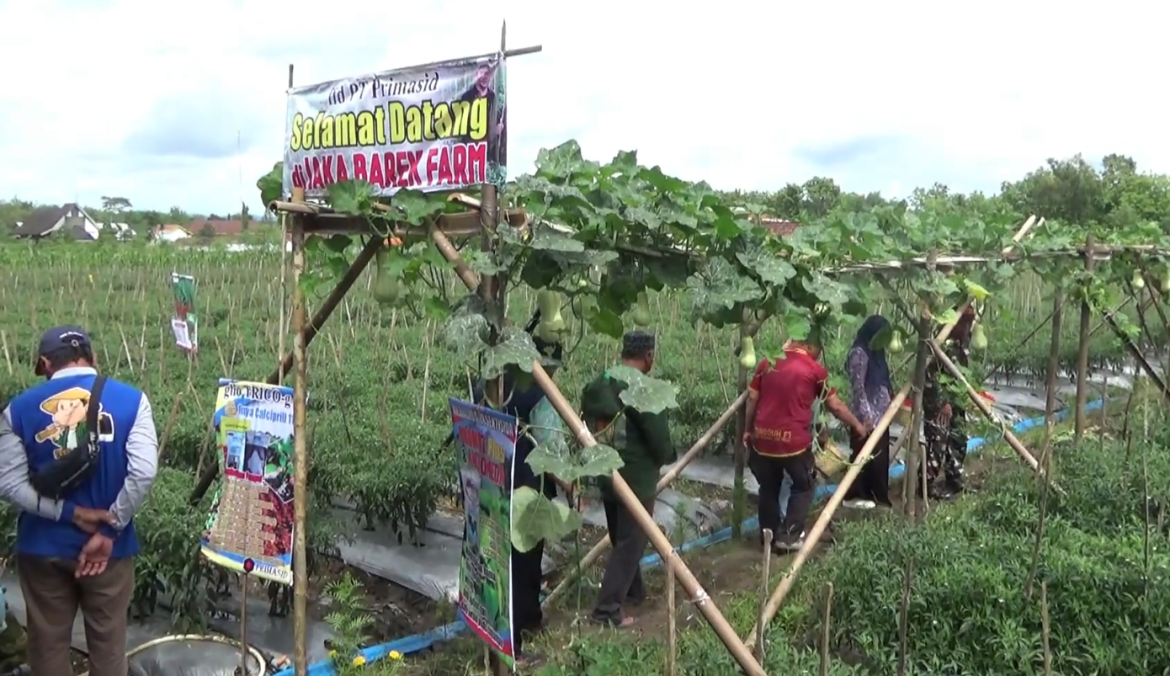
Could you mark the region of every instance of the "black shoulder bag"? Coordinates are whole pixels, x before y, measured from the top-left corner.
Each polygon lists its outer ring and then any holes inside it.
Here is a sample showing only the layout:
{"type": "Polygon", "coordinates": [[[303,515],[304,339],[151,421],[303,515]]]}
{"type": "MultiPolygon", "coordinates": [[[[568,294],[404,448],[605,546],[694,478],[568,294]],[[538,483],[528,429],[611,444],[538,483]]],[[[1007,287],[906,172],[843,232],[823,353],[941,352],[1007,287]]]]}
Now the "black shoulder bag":
{"type": "Polygon", "coordinates": [[[31,476],[30,483],[40,496],[50,499],[59,500],[70,494],[90,477],[100,457],[100,401],[106,378],[100,374],[95,377],[91,390],[87,412],[85,437],[78,440],[77,446],[68,450],[67,454],[31,476]]]}

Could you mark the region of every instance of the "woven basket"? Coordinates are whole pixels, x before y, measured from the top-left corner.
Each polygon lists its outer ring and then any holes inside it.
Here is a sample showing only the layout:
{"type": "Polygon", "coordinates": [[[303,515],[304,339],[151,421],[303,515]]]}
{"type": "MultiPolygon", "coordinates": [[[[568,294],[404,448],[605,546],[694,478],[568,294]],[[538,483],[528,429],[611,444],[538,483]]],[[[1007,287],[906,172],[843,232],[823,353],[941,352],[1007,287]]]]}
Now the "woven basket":
{"type": "Polygon", "coordinates": [[[843,451],[831,440],[815,454],[815,460],[818,470],[829,478],[836,479],[847,471],[851,454],[843,451]]]}

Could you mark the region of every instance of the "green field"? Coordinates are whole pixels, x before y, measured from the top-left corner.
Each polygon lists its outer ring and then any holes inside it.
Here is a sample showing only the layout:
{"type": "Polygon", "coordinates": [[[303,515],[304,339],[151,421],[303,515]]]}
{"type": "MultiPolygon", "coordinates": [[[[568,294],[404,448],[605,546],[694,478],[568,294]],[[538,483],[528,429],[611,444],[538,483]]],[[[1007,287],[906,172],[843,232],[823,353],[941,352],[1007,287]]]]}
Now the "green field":
{"type": "MultiPolygon", "coordinates": [[[[77,322],[91,333],[102,369],[145,390],[153,401],[166,467],[139,524],[149,545],[140,560],[140,604],[149,605],[152,597],[148,576],[169,588],[190,589],[192,578],[207,571],[186,565],[195,558],[202,513],[185,505],[197,469],[210,461],[207,427],[218,377],[264,380],[277,364],[282,301],[289,302],[279,282],[281,260],[278,252],[231,253],[133,245],[5,245],[2,256],[11,282],[0,288],[4,398],[35,382],[30,366],[38,332],[51,325],[77,322]],[[195,311],[200,319],[200,354],[192,361],[174,346],[168,323],[173,301],[169,278],[172,271],[194,275],[198,285],[195,311]]],[[[326,554],[340,533],[337,525],[321,517],[329,500],[352,500],[372,519],[420,523],[439,502],[452,479],[453,457],[438,450],[449,429],[448,396],[466,396],[469,368],[443,344],[442,322],[418,319],[403,309],[383,309],[371,299],[372,273],[366,273],[310,348],[309,478],[315,515],[310,516],[311,547],[326,554]]],[[[738,330],[692,323],[686,294],[664,293],[651,296],[653,327],[660,335],[659,375],[680,386],[676,443],[689,445],[736,397],[738,330]]],[[[941,595],[958,583],[971,604],[1009,588],[1012,574],[962,566],[928,553],[961,536],[965,523],[986,519],[988,504],[1005,507],[996,525],[1016,534],[1009,543],[985,530],[1004,556],[1026,567],[1030,503],[1022,501],[1008,509],[1003,504],[1023,483],[1006,487],[907,540],[927,540],[923,555],[943,568],[918,581],[927,594],[941,595]]],[[[827,561],[811,569],[814,580],[835,580],[839,599],[871,596],[860,590],[881,588],[889,603],[848,604],[835,612],[841,637],[859,631],[856,649],[870,654],[892,629],[882,618],[897,600],[899,561],[914,554],[909,543],[882,552],[887,575],[877,580],[872,572],[834,573],[869,555],[865,547],[881,548],[887,526],[862,524],[827,561]]],[[[1019,341],[1044,321],[1051,309],[1050,291],[1036,278],[1020,277],[997,294],[984,321],[991,343],[975,372],[1009,369],[1041,378],[1051,337],[1045,325],[1023,346],[1019,341]]],[[[572,400],[583,384],[616,358],[617,341],[576,329],[567,363],[556,378],[572,400]]],[[[616,664],[630,658],[621,645],[584,644],[561,673],[579,673],[572,664],[616,664]]],[[[684,632],[682,660],[727,662],[706,628],[684,632]]],[[[1104,513],[1095,513],[1088,536],[1050,529],[1082,557],[1103,544],[1104,513]]],[[[772,627],[799,636],[815,623],[813,606],[792,604],[772,627]]],[[[1125,360],[1121,343],[1106,329],[1094,335],[1093,364],[1104,366],[1125,360]]],[[[1071,303],[1064,316],[1062,366],[1071,372],[1076,350],[1077,308],[1071,303]]],[[[828,364],[840,363],[851,337],[850,325],[842,325],[828,346],[828,364]]],[[[533,304],[532,292],[521,288],[510,297],[512,320],[523,322],[533,304]]],[[[762,354],[776,351],[784,337],[775,323],[765,324],[757,343],[762,354]]],[[[976,629],[988,641],[1014,615],[1004,611],[976,629]]],[[[751,613],[750,594],[728,608],[742,632],[751,613]]],[[[777,674],[813,659],[798,652],[790,662],[769,662],[777,674]]],[[[941,638],[922,650],[937,656],[958,649],[941,638]]],[[[875,293],[871,308],[896,318],[892,304],[875,293]]],[[[1119,563],[1098,562],[1097,576],[1123,572],[1119,563]]],[[[801,603],[812,604],[815,585],[801,585],[801,603]]],[[[638,655],[663,657],[658,640],[638,655]]],[[[1161,464],[1149,468],[1164,484],[1170,475],[1161,464]]],[[[195,611],[201,595],[190,591],[186,609],[195,611]]],[[[995,673],[1010,662],[1000,661],[977,673],[995,673]]],[[[1106,593],[1087,589],[1061,592],[1066,601],[1073,594],[1106,593]]],[[[930,636],[929,627],[914,626],[913,636],[930,636]]],[[[1117,524],[1125,539],[1141,534],[1117,524]]],[[[1013,630],[1030,632],[1036,617],[1013,630]]],[[[1140,555],[1126,576],[1140,574],[1140,555]]],[[[982,538],[963,546],[985,548],[982,538]]],[[[310,296],[310,312],[320,301],[310,296]]],[[[1077,568],[1078,580],[1090,573],[1077,568]]]]}

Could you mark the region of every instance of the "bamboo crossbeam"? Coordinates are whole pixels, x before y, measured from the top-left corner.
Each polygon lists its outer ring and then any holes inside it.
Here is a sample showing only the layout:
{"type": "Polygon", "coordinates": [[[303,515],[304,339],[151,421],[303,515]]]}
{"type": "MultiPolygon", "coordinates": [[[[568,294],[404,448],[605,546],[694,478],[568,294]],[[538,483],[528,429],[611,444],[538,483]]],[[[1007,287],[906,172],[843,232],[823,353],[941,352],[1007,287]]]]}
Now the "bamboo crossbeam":
{"type": "MultiPolygon", "coordinates": [[[[744,643],[749,646],[755,643],[758,630],[762,632],[794,585],[798,574],[822,536],[836,510],[844,499],[846,493],[855,481],[904,402],[911,391],[912,383],[907,383],[895,396],[845,474],[808,534],[805,543],[794,557],[789,569],[766,605],[763,622],[759,623],[750,630],[744,643]]],[[[1036,217],[1032,216],[1026,221],[1013,238],[1013,246],[1019,243],[1032,227],[1036,217]]],[[[936,335],[936,342],[945,343],[957,323],[947,323],[936,335]]],[[[969,298],[957,309],[959,318],[973,301],[969,298]]],[[[1010,252],[1011,246],[1003,250],[1005,255],[1010,252]]]]}
{"type": "MultiPolygon", "coordinates": [[[[657,483],[655,495],[660,493],[679,477],[688,465],[703,452],[713,439],[730,421],[733,416],[743,407],[747,399],[746,390],[730,406],[721,416],[692,446],[657,483]]],[[[608,537],[602,537],[579,562],[573,566],[546,598],[542,605],[549,606],[566,591],[571,583],[580,575],[581,571],[588,568],[612,545],[608,537]]]]}
{"type": "MultiPolygon", "coordinates": [[[[698,609],[745,673],[751,676],[767,676],[763,669],[737,634],[654,521],[653,517],[641,504],[619,472],[615,471],[611,477],[618,497],[647,536],[665,565],[674,571],[676,579],[690,598],[691,603],[698,609]]],[[[540,360],[534,360],[532,370],[534,378],[581,445],[586,448],[596,446],[597,442],[577,413],[544,369],[540,360]]]]}
{"type": "Polygon", "coordinates": [[[1163,378],[1159,375],[1140,350],[1118,325],[1114,319],[1111,312],[1106,312],[1103,316],[1104,321],[1132,355],[1146,374],[1159,388],[1167,399],[1170,400],[1170,390],[1163,378]]]}
{"type": "MultiPolygon", "coordinates": [[[[270,203],[268,207],[277,213],[286,213],[306,216],[305,229],[307,235],[346,234],[374,234],[378,232],[365,217],[339,213],[324,204],[286,202],[277,200],[270,203]]],[[[436,218],[436,225],[447,236],[461,239],[480,235],[482,231],[479,211],[442,214],[436,218]]],[[[388,234],[401,238],[428,235],[428,227],[394,221],[388,234]]],[[[512,209],[502,212],[511,226],[524,229],[529,219],[525,209],[512,209]]],[[[391,208],[379,203],[374,207],[386,213],[391,208]]]]}

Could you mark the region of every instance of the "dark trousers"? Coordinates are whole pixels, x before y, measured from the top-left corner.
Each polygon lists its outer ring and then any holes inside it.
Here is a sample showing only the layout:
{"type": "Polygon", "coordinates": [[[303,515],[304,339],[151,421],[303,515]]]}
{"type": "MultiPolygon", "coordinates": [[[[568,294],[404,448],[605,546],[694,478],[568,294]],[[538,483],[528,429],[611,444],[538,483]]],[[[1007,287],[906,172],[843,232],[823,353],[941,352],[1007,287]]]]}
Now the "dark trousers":
{"type": "Polygon", "coordinates": [[[541,628],[543,620],[540,595],[543,574],[542,563],[545,543],[542,539],[530,552],[520,552],[513,547],[510,564],[511,583],[512,587],[513,617],[512,634],[515,654],[520,657],[526,633],[537,633],[541,628]]]}
{"type": "MultiPolygon", "coordinates": [[[[623,620],[622,606],[625,601],[639,603],[646,598],[646,592],[639,564],[649,539],[625,505],[616,500],[604,500],[603,504],[609,537],[612,547],[602,582],[598,602],[593,612],[594,620],[617,623],[623,620]]],[[[652,515],[654,508],[655,498],[642,500],[643,507],[652,515]]]]}
{"type": "MultiPolygon", "coordinates": [[[[889,474],[891,437],[887,429],[881,436],[869,459],[863,467],[857,479],[850,487],[845,496],[845,500],[868,500],[884,506],[890,506],[889,489],[889,474]]],[[[868,438],[851,434],[852,462],[855,463],[868,438]]]]}
{"type": "Polygon", "coordinates": [[[924,435],[927,446],[926,481],[928,485],[933,484],[941,471],[947,485],[953,488],[962,488],[963,466],[965,460],[968,440],[965,428],[965,411],[952,403],[952,414],[950,424],[946,426],[936,423],[938,412],[924,408],[924,435]]]}
{"type": "Polygon", "coordinates": [[[771,529],[777,541],[796,541],[803,532],[815,495],[815,459],[812,452],[807,449],[797,454],[788,456],[766,456],[752,451],[749,460],[749,466],[759,485],[759,521],[761,530],[771,529]],[[791,478],[792,485],[784,522],[780,521],[779,496],[786,471],[791,478]]]}
{"type": "Polygon", "coordinates": [[[129,606],[134,586],[134,562],[132,558],[111,559],[105,571],[94,577],[75,578],[76,561],[18,555],[18,574],[27,609],[27,652],[29,668],[34,676],[53,676],[73,674],[70,652],[73,623],[80,607],[83,618],[90,666],[89,673],[93,676],[125,676],[128,669],[126,657],[127,621],[129,606]]]}

